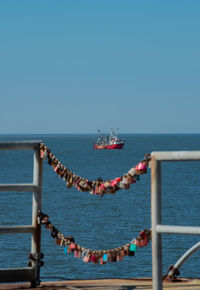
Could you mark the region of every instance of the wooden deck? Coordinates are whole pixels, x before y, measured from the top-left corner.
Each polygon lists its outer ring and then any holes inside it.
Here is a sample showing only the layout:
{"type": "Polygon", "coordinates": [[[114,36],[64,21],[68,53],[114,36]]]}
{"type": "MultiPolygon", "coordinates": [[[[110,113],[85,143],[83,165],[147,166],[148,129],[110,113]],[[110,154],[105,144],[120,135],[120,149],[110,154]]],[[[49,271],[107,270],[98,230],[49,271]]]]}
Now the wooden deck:
{"type": "MultiPolygon", "coordinates": [[[[127,290],[136,289],[145,290],[152,289],[152,280],[149,278],[145,278],[141,279],[109,279],[87,280],[76,280],[62,281],[46,282],[42,282],[38,288],[31,288],[32,289],[44,289],[46,290],[65,289],[78,290],[76,289],[87,290],[127,290]]],[[[163,289],[168,290],[166,289],[173,290],[200,290],[200,279],[193,279],[181,278],[175,282],[169,282],[165,281],[163,284],[163,289]]],[[[23,289],[31,289],[30,283],[15,283],[13,284],[0,284],[0,290],[23,289]]]]}

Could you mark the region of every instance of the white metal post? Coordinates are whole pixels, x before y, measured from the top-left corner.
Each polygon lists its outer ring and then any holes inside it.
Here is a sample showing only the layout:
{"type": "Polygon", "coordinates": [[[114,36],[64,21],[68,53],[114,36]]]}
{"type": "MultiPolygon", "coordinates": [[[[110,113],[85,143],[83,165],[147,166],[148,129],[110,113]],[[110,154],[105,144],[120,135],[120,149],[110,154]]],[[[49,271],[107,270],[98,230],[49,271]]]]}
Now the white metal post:
{"type": "Polygon", "coordinates": [[[41,231],[40,226],[37,225],[36,220],[37,212],[41,207],[42,181],[42,161],[40,158],[40,145],[41,141],[16,141],[12,142],[0,142],[0,150],[34,150],[34,172],[33,183],[0,184],[0,192],[10,191],[15,192],[33,192],[32,220],[32,225],[26,225],[14,226],[6,225],[0,226],[0,234],[21,233],[32,233],[31,249],[31,253],[36,254],[36,261],[33,262],[32,266],[20,268],[6,268],[0,269],[0,282],[12,282],[29,281],[35,286],[39,285],[40,273],[40,265],[37,261],[37,253],[40,254],[41,236],[41,231]]]}
{"type": "MultiPolygon", "coordinates": [[[[34,152],[34,163],[33,174],[34,172],[33,178],[33,182],[36,187],[36,189],[33,193],[32,214],[32,225],[35,229],[35,230],[32,236],[31,251],[32,254],[40,254],[41,248],[41,225],[38,225],[36,221],[37,217],[38,210],[41,210],[41,206],[42,182],[42,160],[40,157],[40,150],[39,145],[38,143],[38,147],[34,152]]],[[[35,273],[35,283],[34,281],[35,286],[39,285],[40,281],[40,266],[37,262],[37,260],[34,264],[36,270],[35,273]]]]}
{"type": "Polygon", "coordinates": [[[151,162],[152,166],[151,167],[151,212],[152,234],[152,272],[153,286],[153,290],[161,290],[162,288],[162,249],[161,234],[156,232],[156,226],[161,223],[161,215],[162,217],[161,210],[161,162],[158,161],[152,157],[151,162]]]}

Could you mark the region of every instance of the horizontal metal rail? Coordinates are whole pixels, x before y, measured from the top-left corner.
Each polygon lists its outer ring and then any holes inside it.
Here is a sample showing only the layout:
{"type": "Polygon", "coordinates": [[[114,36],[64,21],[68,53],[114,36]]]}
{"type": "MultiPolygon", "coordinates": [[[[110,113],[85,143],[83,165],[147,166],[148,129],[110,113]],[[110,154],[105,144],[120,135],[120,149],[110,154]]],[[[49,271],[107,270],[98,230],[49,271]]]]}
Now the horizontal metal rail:
{"type": "Polygon", "coordinates": [[[34,150],[38,149],[39,143],[43,142],[41,141],[15,141],[11,142],[0,142],[0,150],[27,150],[34,149],[34,150]]]}
{"type": "Polygon", "coordinates": [[[33,233],[31,234],[35,233],[35,227],[31,225],[26,225],[28,226],[0,226],[0,234],[18,233],[33,233]]]}
{"type": "Polygon", "coordinates": [[[39,190],[38,186],[37,186],[32,183],[28,184],[28,183],[23,184],[24,183],[20,184],[0,184],[0,192],[5,191],[9,191],[26,192],[35,192],[39,190]]]}
{"type": "Polygon", "coordinates": [[[15,268],[11,269],[3,268],[5,269],[0,269],[0,282],[19,282],[28,281],[33,282],[35,278],[35,268],[33,267],[25,267],[23,268],[15,268]]]}
{"type": "Polygon", "coordinates": [[[181,226],[177,226],[161,225],[157,225],[155,228],[156,232],[159,233],[177,234],[183,234],[196,235],[200,235],[200,227],[181,226]]]}
{"type": "Polygon", "coordinates": [[[168,151],[164,151],[160,152],[153,152],[151,153],[151,157],[156,159],[158,161],[196,161],[200,160],[200,151],[168,151]]]}

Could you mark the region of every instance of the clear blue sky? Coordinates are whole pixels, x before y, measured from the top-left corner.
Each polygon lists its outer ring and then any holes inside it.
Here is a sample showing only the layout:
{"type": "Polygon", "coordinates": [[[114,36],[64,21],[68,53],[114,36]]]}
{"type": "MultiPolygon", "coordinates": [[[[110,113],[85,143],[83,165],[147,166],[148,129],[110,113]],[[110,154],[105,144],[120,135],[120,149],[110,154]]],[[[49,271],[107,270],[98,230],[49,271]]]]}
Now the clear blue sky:
{"type": "Polygon", "coordinates": [[[82,0],[44,1],[30,0],[19,1],[0,0],[0,133],[96,133],[98,128],[106,132],[113,128],[119,127],[121,133],[200,133],[200,1],[187,0],[172,1],[114,0],[82,0]]]}

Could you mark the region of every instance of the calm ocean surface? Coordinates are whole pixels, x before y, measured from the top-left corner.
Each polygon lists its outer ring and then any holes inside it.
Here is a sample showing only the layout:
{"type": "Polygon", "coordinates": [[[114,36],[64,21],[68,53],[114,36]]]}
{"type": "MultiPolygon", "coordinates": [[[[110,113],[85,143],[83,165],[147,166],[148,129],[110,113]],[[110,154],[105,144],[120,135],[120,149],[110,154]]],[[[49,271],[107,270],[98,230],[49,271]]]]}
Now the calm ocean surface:
{"type": "MultiPolygon", "coordinates": [[[[63,180],[58,177],[44,160],[42,208],[50,217],[50,221],[65,235],[72,235],[80,245],[94,249],[109,249],[123,245],[137,236],[140,230],[151,227],[150,212],[150,169],[136,184],[132,184],[130,190],[121,190],[112,195],[107,194],[102,197],[91,195],[87,192],[80,192],[73,188],[67,188],[63,180]]],[[[200,135],[131,135],[120,135],[126,142],[124,150],[93,150],[91,142],[98,136],[92,135],[81,135],[11,136],[0,136],[0,141],[29,140],[43,140],[62,164],[78,175],[94,180],[100,177],[104,179],[111,179],[122,175],[142,160],[145,154],[153,151],[184,150],[200,150],[200,135]]],[[[125,257],[124,261],[116,263],[109,263],[102,265],[87,264],[69,254],[65,255],[63,248],[56,245],[49,232],[43,227],[42,232],[42,251],[44,255],[44,265],[41,270],[41,277],[46,280],[53,277],[69,279],[96,278],[125,278],[151,276],[151,243],[145,248],[139,248],[134,257],[125,257]]],[[[175,162],[169,163],[165,162],[162,166],[162,180],[163,224],[185,225],[199,226],[200,214],[200,162],[175,162]]],[[[33,162],[33,151],[0,151],[0,183],[11,183],[32,182],[33,162]]],[[[31,224],[32,197],[31,193],[22,193],[0,192],[0,225],[10,225],[31,224]]],[[[27,256],[30,251],[31,235],[27,234],[0,235],[0,268],[11,267],[26,267],[28,260],[27,256]]],[[[199,240],[199,236],[175,235],[163,235],[163,272],[167,270],[168,266],[175,263],[183,253],[199,240]]],[[[181,268],[181,276],[200,277],[200,252],[196,252],[181,268]]]]}

